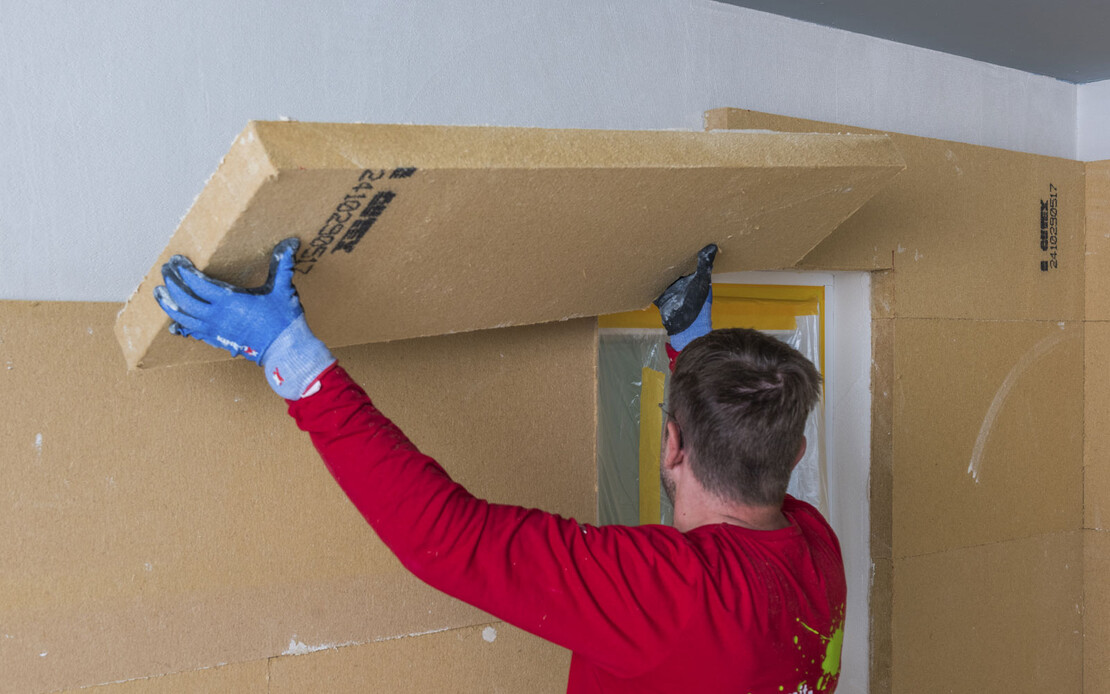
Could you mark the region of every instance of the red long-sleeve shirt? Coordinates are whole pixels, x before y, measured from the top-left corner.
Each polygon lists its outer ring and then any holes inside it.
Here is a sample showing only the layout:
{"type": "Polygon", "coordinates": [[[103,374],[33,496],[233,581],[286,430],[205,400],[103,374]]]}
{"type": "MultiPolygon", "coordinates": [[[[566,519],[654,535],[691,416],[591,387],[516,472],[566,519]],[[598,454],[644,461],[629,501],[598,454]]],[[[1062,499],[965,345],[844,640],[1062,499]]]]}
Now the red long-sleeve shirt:
{"type": "Polygon", "coordinates": [[[372,403],[341,367],[334,367],[322,376],[320,392],[289,404],[289,412],[308,434],[338,483],[381,538],[407,568],[425,582],[503,620],[573,651],[567,692],[721,692],[787,694],[833,691],[837,682],[846,589],[839,545],[831,528],[812,506],[787,496],[783,511],[791,526],[776,531],[757,531],[726,524],[703,526],[685,533],[667,526],[591,526],[537,510],[489,503],[470,494],[429,457],[422,454],[372,403]]]}

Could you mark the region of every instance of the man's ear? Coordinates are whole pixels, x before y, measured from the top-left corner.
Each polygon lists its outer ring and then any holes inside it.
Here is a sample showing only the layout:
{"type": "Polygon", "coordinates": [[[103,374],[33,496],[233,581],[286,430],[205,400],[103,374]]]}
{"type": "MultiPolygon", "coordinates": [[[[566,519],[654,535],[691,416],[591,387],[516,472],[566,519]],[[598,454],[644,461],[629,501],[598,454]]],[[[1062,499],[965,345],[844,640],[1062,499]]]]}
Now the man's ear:
{"type": "Polygon", "coordinates": [[[664,446],[663,457],[663,464],[665,468],[672,469],[685,462],[685,450],[683,446],[681,429],[673,419],[668,419],[665,424],[664,446]]]}
{"type": "Polygon", "coordinates": [[[803,435],[800,447],[795,460],[791,467],[791,471],[795,468],[804,456],[807,449],[807,440],[803,435]]]}

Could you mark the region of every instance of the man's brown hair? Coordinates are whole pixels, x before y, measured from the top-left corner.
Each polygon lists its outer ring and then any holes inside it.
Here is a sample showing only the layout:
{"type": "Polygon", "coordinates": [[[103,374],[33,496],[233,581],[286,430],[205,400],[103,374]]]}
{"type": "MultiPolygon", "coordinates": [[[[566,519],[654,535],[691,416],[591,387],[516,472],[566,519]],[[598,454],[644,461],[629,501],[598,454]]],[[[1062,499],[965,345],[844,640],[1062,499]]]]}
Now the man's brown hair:
{"type": "Polygon", "coordinates": [[[803,440],[807,417],[819,398],[821,377],[812,363],[798,351],[769,335],[750,329],[726,329],[713,331],[691,342],[678,356],[670,384],[669,415],[678,424],[695,478],[707,489],[726,499],[754,505],[776,505],[781,503],[803,440]]]}

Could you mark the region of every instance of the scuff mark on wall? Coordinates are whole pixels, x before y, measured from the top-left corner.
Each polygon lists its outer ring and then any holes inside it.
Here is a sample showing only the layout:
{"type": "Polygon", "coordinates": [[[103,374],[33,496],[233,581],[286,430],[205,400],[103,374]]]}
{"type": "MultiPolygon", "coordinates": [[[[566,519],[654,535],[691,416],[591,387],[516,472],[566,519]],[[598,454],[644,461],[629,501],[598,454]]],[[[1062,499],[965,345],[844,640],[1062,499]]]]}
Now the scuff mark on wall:
{"type": "Polygon", "coordinates": [[[373,641],[378,642],[388,641],[406,638],[422,636],[444,632],[457,627],[443,627],[425,631],[378,638],[373,641]]]}
{"type": "Polygon", "coordinates": [[[1027,369],[1071,335],[1072,333],[1063,332],[1065,325],[1059,325],[1061,332],[1054,333],[1042,339],[1019,360],[1007,375],[997,390],[980,428],[972,453],[967,471],[972,477],[975,483],[979,483],[982,459],[986,444],[989,438],[995,422],[1002,409],[1011,390],[1027,369]]]}

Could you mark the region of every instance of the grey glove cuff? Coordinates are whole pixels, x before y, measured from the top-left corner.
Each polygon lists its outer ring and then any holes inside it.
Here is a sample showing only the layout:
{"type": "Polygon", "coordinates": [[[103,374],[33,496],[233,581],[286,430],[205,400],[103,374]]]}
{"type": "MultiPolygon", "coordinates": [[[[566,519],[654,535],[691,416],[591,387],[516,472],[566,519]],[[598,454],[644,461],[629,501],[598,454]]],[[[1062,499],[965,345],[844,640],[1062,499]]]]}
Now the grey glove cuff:
{"type": "Polygon", "coordinates": [[[328,367],[336,361],[325,344],[312,334],[303,315],[296,319],[277,336],[261,357],[261,361],[268,383],[277,394],[288,400],[296,400],[302,397],[328,367]]]}

